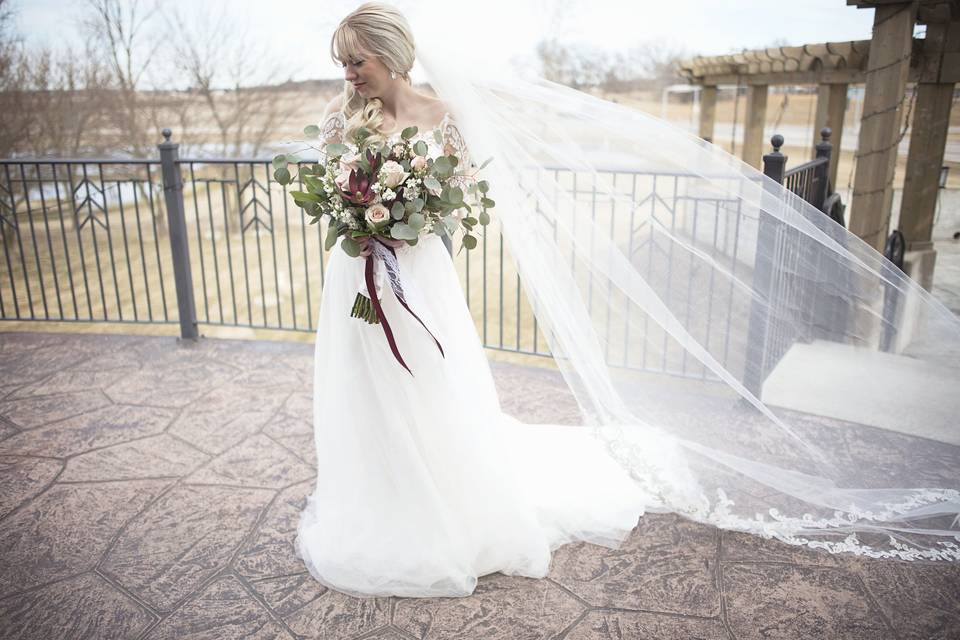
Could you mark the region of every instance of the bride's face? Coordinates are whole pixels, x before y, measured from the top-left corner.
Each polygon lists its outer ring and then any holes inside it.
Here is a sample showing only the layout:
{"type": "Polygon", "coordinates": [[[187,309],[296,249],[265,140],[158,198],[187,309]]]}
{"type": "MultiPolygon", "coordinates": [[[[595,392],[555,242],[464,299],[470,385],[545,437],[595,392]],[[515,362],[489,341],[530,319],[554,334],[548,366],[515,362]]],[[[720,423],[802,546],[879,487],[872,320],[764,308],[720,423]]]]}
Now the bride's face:
{"type": "Polygon", "coordinates": [[[380,96],[391,81],[389,69],[374,55],[361,51],[354,57],[348,58],[343,64],[345,80],[352,83],[355,89],[359,94],[368,99],[380,96]]]}

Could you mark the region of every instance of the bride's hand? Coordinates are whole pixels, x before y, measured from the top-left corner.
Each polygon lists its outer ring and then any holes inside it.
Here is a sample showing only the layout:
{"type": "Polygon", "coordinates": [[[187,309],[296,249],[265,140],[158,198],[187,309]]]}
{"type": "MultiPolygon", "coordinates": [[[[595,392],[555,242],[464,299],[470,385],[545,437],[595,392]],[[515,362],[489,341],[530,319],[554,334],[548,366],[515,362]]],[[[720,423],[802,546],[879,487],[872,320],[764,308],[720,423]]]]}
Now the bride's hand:
{"type": "MultiPolygon", "coordinates": [[[[365,258],[372,254],[373,248],[370,243],[374,239],[370,236],[365,236],[357,238],[357,240],[361,245],[362,249],[358,257],[365,258]]],[[[378,240],[395,249],[400,247],[407,243],[403,240],[399,240],[382,236],[377,236],[378,240]]]]}
{"type": "Polygon", "coordinates": [[[397,239],[380,236],[379,238],[387,245],[395,249],[403,246],[407,244],[405,240],[401,240],[397,239]]]}

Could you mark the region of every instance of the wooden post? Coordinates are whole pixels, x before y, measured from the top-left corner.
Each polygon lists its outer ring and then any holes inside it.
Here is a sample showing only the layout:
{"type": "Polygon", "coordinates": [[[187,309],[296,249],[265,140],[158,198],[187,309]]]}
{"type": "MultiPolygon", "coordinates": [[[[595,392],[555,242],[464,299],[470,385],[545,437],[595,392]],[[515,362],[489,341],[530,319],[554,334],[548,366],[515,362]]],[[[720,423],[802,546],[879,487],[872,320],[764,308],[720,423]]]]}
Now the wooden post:
{"type": "Polygon", "coordinates": [[[911,132],[900,216],[900,230],[904,235],[907,251],[931,249],[932,232],[938,194],[940,169],[943,163],[957,73],[943,73],[944,63],[960,51],[960,21],[950,21],[947,15],[940,21],[928,23],[924,47],[925,68],[921,70],[911,132]]]}
{"type": "Polygon", "coordinates": [[[846,109],[848,84],[844,83],[840,84],[823,83],[818,86],[816,113],[814,124],[813,157],[817,155],[816,147],[821,142],[821,132],[824,127],[831,129],[831,140],[833,147],[828,172],[830,184],[836,189],[837,166],[840,153],[845,111],[846,109]]]}
{"type": "Polygon", "coordinates": [[[831,137],[832,149],[828,173],[829,180],[835,191],[837,186],[837,180],[838,164],[841,153],[841,148],[844,120],[847,104],[848,86],[845,82],[841,84],[831,84],[826,126],[831,130],[831,137]]]}
{"type": "Polygon", "coordinates": [[[763,144],[763,140],[768,90],[768,85],[762,84],[755,85],[751,84],[748,89],[743,146],[741,157],[747,163],[760,169],[763,144]]]}
{"type": "Polygon", "coordinates": [[[701,94],[699,121],[699,136],[703,139],[709,142],[713,142],[716,113],[717,89],[716,85],[704,85],[701,94]]]}
{"type": "Polygon", "coordinates": [[[813,127],[813,137],[811,147],[811,158],[815,157],[816,151],[816,146],[820,141],[820,132],[823,127],[827,126],[828,111],[830,98],[830,85],[826,83],[820,83],[817,88],[817,94],[813,127]]]}
{"type": "Polygon", "coordinates": [[[913,118],[900,214],[899,227],[905,237],[908,250],[928,248],[931,238],[939,185],[939,176],[944,156],[955,84],[931,84],[923,83],[918,85],[918,93],[913,118]]]}
{"type": "Polygon", "coordinates": [[[866,76],[864,105],[858,144],[855,180],[849,222],[850,231],[881,252],[886,240],[893,190],[893,181],[906,87],[910,63],[913,30],[916,13],[916,3],[904,3],[877,5],[874,11],[874,23],[866,76]]]}

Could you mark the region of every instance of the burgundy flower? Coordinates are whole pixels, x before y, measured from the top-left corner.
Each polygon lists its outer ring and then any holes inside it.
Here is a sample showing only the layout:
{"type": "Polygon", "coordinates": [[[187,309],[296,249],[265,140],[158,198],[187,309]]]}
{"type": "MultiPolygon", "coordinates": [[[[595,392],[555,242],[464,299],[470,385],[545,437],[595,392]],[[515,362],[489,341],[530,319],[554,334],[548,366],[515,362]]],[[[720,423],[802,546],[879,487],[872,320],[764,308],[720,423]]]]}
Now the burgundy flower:
{"type": "Polygon", "coordinates": [[[354,204],[363,205],[369,204],[375,198],[375,194],[372,189],[373,181],[366,175],[358,169],[351,170],[347,187],[343,192],[345,199],[354,204]]]}

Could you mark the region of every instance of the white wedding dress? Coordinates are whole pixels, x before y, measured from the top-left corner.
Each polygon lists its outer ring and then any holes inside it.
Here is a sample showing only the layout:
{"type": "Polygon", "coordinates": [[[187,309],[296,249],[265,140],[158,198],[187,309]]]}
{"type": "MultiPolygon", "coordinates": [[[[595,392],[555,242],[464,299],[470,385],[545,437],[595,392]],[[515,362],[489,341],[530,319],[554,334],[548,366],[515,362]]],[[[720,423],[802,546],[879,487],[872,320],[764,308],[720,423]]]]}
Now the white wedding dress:
{"type": "MultiPolygon", "coordinates": [[[[439,236],[431,235],[396,251],[406,301],[444,348],[442,356],[430,335],[399,303],[389,286],[382,287],[382,306],[412,376],[395,360],[381,326],[349,316],[355,296],[363,286],[364,259],[348,257],[338,246],[332,251],[324,284],[315,347],[314,422],[318,475],[297,529],[296,550],[315,579],[330,588],[356,596],[466,596],[474,590],[479,576],[499,571],[505,574],[543,578],[548,572],[553,548],[578,539],[617,548],[630,532],[650,500],[587,427],[523,424],[501,411],[492,375],[451,258],[439,236]]],[[[449,114],[438,128],[462,159],[468,154],[449,114]]],[[[343,115],[337,112],[322,126],[325,140],[336,140],[344,125],[343,115]]],[[[434,156],[443,151],[430,132],[418,133],[434,156]]]]}

